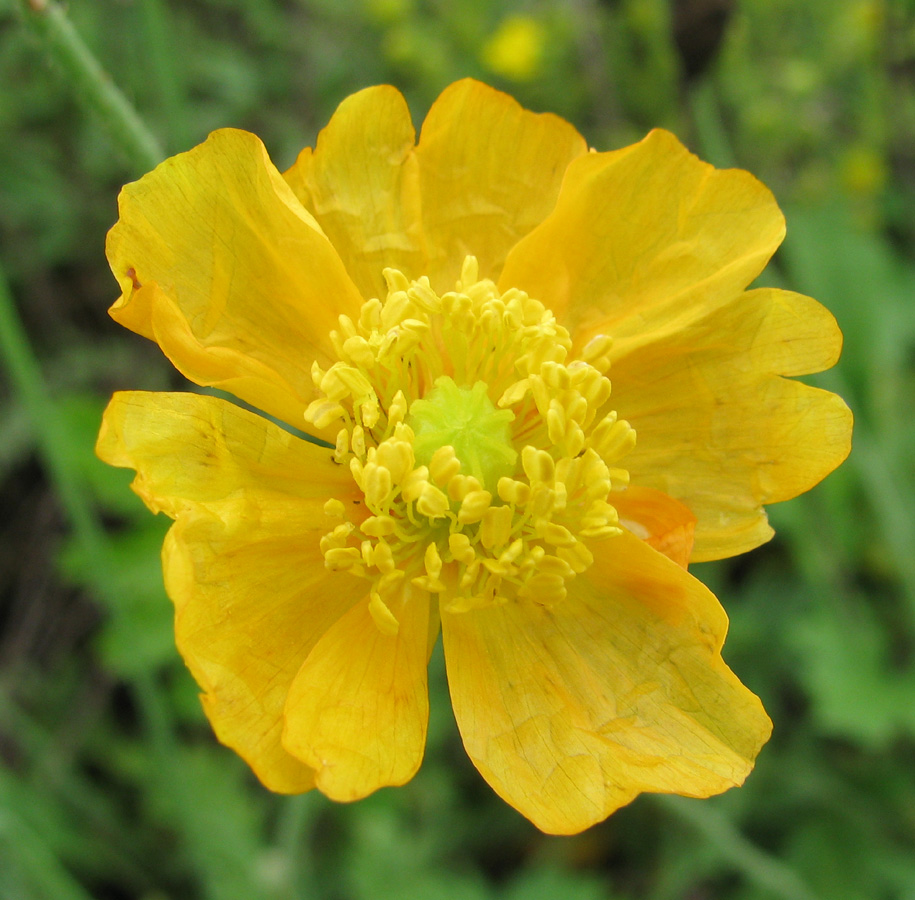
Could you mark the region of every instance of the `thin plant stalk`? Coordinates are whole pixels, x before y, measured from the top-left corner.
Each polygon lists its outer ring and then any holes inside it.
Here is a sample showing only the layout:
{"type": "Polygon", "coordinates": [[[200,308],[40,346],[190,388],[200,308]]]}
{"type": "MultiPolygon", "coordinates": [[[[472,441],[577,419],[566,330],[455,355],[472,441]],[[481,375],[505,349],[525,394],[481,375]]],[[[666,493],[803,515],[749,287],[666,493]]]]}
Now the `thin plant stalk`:
{"type": "Polygon", "coordinates": [[[59,4],[51,0],[20,0],[20,5],[25,21],[39,38],[44,48],[71,84],[77,98],[97,113],[112,139],[137,173],[144,173],[155,167],[165,156],[159,142],[140,117],[135,109],[105,71],[80,36],[59,4]]]}

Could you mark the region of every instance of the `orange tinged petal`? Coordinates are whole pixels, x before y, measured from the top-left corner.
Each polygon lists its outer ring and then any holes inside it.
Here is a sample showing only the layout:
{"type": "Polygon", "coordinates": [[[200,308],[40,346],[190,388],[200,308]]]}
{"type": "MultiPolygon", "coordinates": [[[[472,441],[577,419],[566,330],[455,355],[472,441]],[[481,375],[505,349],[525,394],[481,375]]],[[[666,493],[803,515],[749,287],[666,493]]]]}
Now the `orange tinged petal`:
{"type": "Polygon", "coordinates": [[[169,159],[139,181],[124,187],[119,200],[120,219],[108,236],[107,257],[124,293],[110,312],[119,323],[158,342],[171,361],[192,381],[229,390],[258,408],[298,426],[312,395],[311,360],[327,360],[328,334],[340,313],[357,313],[361,299],[334,248],[270,162],[260,140],[242,131],[226,130],[213,133],[204,144],[169,159]]]}
{"type": "Polygon", "coordinates": [[[501,289],[521,288],[547,305],[581,346],[594,334],[603,331],[613,336],[617,355],[632,343],[639,344],[660,334],[676,333],[710,309],[730,300],[757,276],[784,237],[784,220],[770,192],[749,173],[738,170],[717,170],[692,155],[669,132],[655,130],[639,143],[620,150],[583,156],[569,164],[554,211],[510,252],[499,282],[501,289]]]}
{"type": "Polygon", "coordinates": [[[316,770],[316,786],[333,800],[348,801],[359,799],[384,786],[405,784],[420,767],[424,749],[428,716],[427,671],[429,618],[429,596],[406,590],[395,600],[386,603],[399,625],[396,634],[382,633],[369,611],[368,601],[358,603],[328,631],[313,649],[293,682],[286,704],[286,726],[282,741],[289,752],[316,770]]]}
{"type": "Polygon", "coordinates": [[[812,299],[785,291],[763,289],[748,292],[689,327],[652,342],[612,362],[613,405],[637,430],[638,442],[625,462],[634,483],[656,488],[684,503],[697,518],[693,561],[721,558],[750,550],[772,537],[762,505],[789,499],[812,487],[842,462],[850,450],[851,413],[839,396],[780,376],[814,372],[834,364],[841,347],[841,335],[831,314],[812,299]]]}
{"type": "Polygon", "coordinates": [[[283,708],[290,684],[316,641],[364,592],[364,581],[339,573],[329,580],[317,542],[327,527],[322,505],[332,490],[338,497],[353,489],[325,450],[296,438],[262,418],[216,398],[189,394],[149,394],[117,393],[108,407],[98,445],[99,455],[109,463],[138,469],[134,487],[150,507],[178,518],[167,537],[162,557],[166,588],[176,607],[176,639],[181,653],[204,692],[203,705],[219,739],[242,755],[269,789],[293,793],[313,787],[314,771],[287,753],[280,744],[283,708]]]}
{"type": "Polygon", "coordinates": [[[649,488],[631,485],[627,490],[613,494],[611,500],[620,518],[620,523],[651,546],[685,569],[690,559],[694,541],[696,518],[686,506],[663,493],[649,488]]]}
{"type": "Polygon", "coordinates": [[[451,290],[460,275],[463,258],[470,253],[479,259],[481,277],[497,279],[510,248],[546,217],[555,204],[565,169],[573,159],[587,152],[584,140],[570,124],[552,114],[535,114],[523,109],[514,99],[479,82],[467,78],[446,88],[435,102],[423,124],[418,150],[423,206],[423,227],[428,240],[430,258],[428,274],[436,290],[451,290]]]}
{"type": "Polygon", "coordinates": [[[573,583],[568,597],[550,610],[525,601],[459,614],[443,613],[443,632],[451,697],[464,744],[471,759],[497,793],[546,832],[573,834],[599,821],[644,791],[706,797],[743,782],[772,726],[757,698],[738,681],[719,656],[727,620],[715,597],[698,581],[635,536],[626,533],[592,545],[596,563],[573,583]]]}

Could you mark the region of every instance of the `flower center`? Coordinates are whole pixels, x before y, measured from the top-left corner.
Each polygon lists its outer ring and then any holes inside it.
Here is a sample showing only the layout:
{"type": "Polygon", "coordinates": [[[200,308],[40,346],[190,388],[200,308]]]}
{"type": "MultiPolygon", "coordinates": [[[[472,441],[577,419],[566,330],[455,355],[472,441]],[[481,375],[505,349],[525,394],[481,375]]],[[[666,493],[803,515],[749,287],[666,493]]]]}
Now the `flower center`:
{"type": "Polygon", "coordinates": [[[392,595],[408,588],[437,596],[444,609],[457,612],[525,597],[549,607],[565,598],[567,582],[594,562],[588,543],[620,533],[611,494],[628,486],[628,473],[615,465],[635,444],[635,431],[609,407],[609,338],[600,334],[585,346],[579,358],[566,363],[572,344],[568,333],[540,302],[515,289],[500,294],[492,281],[478,279],[476,259],[467,257],[456,290],[437,296],[426,278],[411,282],[399,271],[387,269],[388,297],[364,303],[357,323],[345,316],[330,337],[339,359],[326,371],[316,364],[311,371],[319,396],[306,411],[306,420],[322,429],[339,422],[334,459],[348,465],[365,501],[356,517],[338,500],[327,501],[325,513],[338,522],[320,541],[327,569],[347,571],[370,579],[370,610],[380,630],[394,634],[399,625],[389,606],[392,595]]]}
{"type": "Polygon", "coordinates": [[[486,384],[478,380],[471,389],[458,387],[449,376],[440,376],[426,396],[413,402],[406,421],[414,433],[413,446],[416,463],[428,465],[436,451],[443,446],[451,446],[465,473],[475,477],[485,489],[493,492],[500,477],[510,475],[514,472],[518,454],[512,445],[510,425],[515,415],[509,410],[497,410],[488,396],[486,384]]]}

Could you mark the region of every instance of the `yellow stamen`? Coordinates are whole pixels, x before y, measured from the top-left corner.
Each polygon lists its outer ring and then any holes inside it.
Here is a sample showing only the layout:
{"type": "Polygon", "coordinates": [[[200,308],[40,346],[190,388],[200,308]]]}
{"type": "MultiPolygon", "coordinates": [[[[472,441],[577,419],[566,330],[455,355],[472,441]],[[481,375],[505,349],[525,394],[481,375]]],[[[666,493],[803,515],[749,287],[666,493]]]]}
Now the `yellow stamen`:
{"type": "Polygon", "coordinates": [[[593,553],[586,544],[620,532],[612,495],[628,485],[628,473],[616,464],[635,446],[635,431],[608,406],[611,338],[599,334],[583,348],[580,358],[567,361],[572,345],[568,334],[542,304],[517,289],[500,294],[491,281],[479,279],[475,258],[466,258],[456,290],[438,296],[425,277],[413,282],[396,270],[385,270],[388,297],[366,301],[356,321],[343,315],[330,338],[339,358],[326,371],[315,364],[311,376],[321,395],[306,410],[307,420],[320,428],[338,422],[334,459],[349,467],[369,516],[345,522],[348,506],[336,499],[325,503],[327,516],[343,520],[320,540],[328,570],[344,570],[371,580],[369,611],[381,632],[395,635],[399,624],[391,608],[397,591],[412,598],[437,594],[443,609],[456,613],[522,598],[549,607],[565,598],[568,581],[593,564],[593,553]]]}
{"type": "Polygon", "coordinates": [[[386,635],[393,636],[397,634],[399,630],[399,622],[377,592],[372,592],[370,596],[369,607],[369,611],[376,625],[381,632],[386,635]]]}

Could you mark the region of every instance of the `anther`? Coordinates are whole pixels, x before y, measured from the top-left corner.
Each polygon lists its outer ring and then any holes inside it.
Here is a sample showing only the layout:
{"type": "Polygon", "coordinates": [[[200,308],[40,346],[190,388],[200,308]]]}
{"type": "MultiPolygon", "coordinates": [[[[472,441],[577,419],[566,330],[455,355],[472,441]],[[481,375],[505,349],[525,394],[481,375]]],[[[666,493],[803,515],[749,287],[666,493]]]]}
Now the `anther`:
{"type": "Polygon", "coordinates": [[[344,353],[352,363],[365,368],[371,368],[375,363],[375,355],[367,340],[360,335],[356,335],[347,339],[343,345],[343,349],[344,353]]]}
{"type": "Polygon", "coordinates": [[[538,532],[543,539],[548,543],[555,546],[571,546],[577,541],[567,527],[551,522],[546,524],[542,528],[538,528],[538,532]]]}
{"type": "Polygon", "coordinates": [[[365,467],[363,477],[364,484],[363,489],[367,504],[373,510],[381,509],[392,490],[392,479],[390,470],[383,466],[373,463],[368,463],[365,467]]]}
{"type": "Polygon", "coordinates": [[[621,458],[636,446],[636,432],[626,420],[617,420],[615,412],[606,416],[593,430],[589,440],[590,444],[606,462],[611,462],[621,458]]]}
{"type": "Polygon", "coordinates": [[[360,313],[359,323],[360,329],[364,332],[369,333],[379,328],[381,324],[381,316],[382,302],[377,298],[373,298],[363,304],[360,313]]]}
{"type": "Polygon", "coordinates": [[[538,572],[530,577],[518,591],[519,596],[528,598],[540,605],[548,607],[556,604],[564,599],[567,593],[563,576],[555,573],[538,572]]]}
{"type": "Polygon", "coordinates": [[[463,524],[471,524],[480,521],[491,503],[492,496],[489,491],[481,490],[475,490],[466,494],[461,502],[461,506],[458,512],[458,521],[463,524]]]}
{"type": "Polygon", "coordinates": [[[312,401],[309,405],[304,415],[305,420],[319,429],[323,430],[336,420],[345,418],[345,412],[342,406],[336,401],[324,399],[312,401]]]}
{"type": "Polygon", "coordinates": [[[427,546],[424,556],[424,564],[427,574],[436,578],[440,575],[443,563],[437,547],[435,543],[430,542],[427,546]]]}
{"type": "Polygon", "coordinates": [[[546,555],[541,561],[538,566],[538,574],[543,575],[555,575],[562,579],[563,583],[570,578],[574,577],[575,573],[569,564],[558,556],[546,555]]]}
{"type": "Polygon", "coordinates": [[[566,562],[575,573],[580,574],[589,568],[593,563],[594,559],[593,555],[586,545],[579,540],[575,544],[567,547],[559,547],[556,552],[557,556],[566,562]]]}
{"type": "Polygon", "coordinates": [[[445,445],[438,448],[433,455],[429,464],[430,476],[441,486],[447,486],[451,478],[458,474],[461,468],[461,463],[456,457],[453,446],[445,445]]]}
{"type": "Polygon", "coordinates": [[[411,582],[414,586],[432,593],[438,593],[445,590],[446,586],[438,579],[442,569],[442,561],[435,544],[431,542],[427,547],[424,556],[424,564],[426,575],[413,578],[411,582]]]}
{"type": "Polygon", "coordinates": [[[476,477],[457,474],[450,479],[447,486],[448,496],[455,501],[462,501],[470,493],[481,490],[482,486],[476,477]]]}
{"type": "Polygon", "coordinates": [[[334,547],[329,549],[324,553],[325,565],[328,569],[335,570],[343,570],[348,569],[359,563],[360,559],[360,550],[355,547],[334,547]]]}
{"type": "Polygon", "coordinates": [[[457,290],[462,291],[466,291],[469,287],[477,282],[479,277],[479,269],[477,257],[470,255],[466,255],[463,260],[460,279],[457,286],[457,290]]]}
{"type": "Polygon", "coordinates": [[[610,351],[612,347],[613,341],[610,336],[603,334],[598,334],[589,341],[584,347],[581,352],[581,358],[592,366],[601,373],[605,373],[610,366],[610,351]]]}
{"type": "Polygon", "coordinates": [[[349,537],[356,528],[351,522],[346,522],[336,526],[333,530],[322,537],[319,544],[322,553],[326,553],[333,549],[345,547],[349,537]]]}
{"type": "Polygon", "coordinates": [[[443,518],[450,509],[447,496],[438,488],[427,481],[422,484],[416,504],[417,512],[431,519],[443,518]]]}
{"type": "Polygon", "coordinates": [[[546,385],[555,390],[567,390],[570,386],[570,378],[568,370],[565,365],[552,361],[544,361],[540,367],[540,375],[546,385]]]}
{"type": "Polygon", "coordinates": [[[402,423],[407,413],[408,405],[403,391],[399,390],[394,396],[388,410],[388,421],[389,427],[393,427],[400,423],[402,423]]]}
{"type": "Polygon", "coordinates": [[[337,434],[335,445],[334,458],[336,462],[341,463],[345,460],[349,452],[349,434],[346,429],[340,429],[337,434]]]}
{"type": "Polygon", "coordinates": [[[468,536],[462,532],[457,532],[449,535],[449,549],[454,559],[459,562],[468,565],[472,563],[476,557],[476,553],[472,545],[468,536]]]}
{"type": "Polygon", "coordinates": [[[395,563],[393,553],[389,544],[382,540],[379,540],[374,543],[374,550],[372,559],[372,563],[382,574],[386,574],[395,568],[395,563]]]}
{"type": "Polygon", "coordinates": [[[353,428],[351,440],[352,449],[354,454],[361,459],[364,459],[366,455],[365,434],[362,426],[357,425],[353,428]]]}
{"type": "Polygon", "coordinates": [[[528,501],[530,494],[530,488],[528,484],[507,477],[499,478],[497,487],[498,495],[505,503],[509,503],[515,506],[524,506],[528,501]]]}
{"type": "Polygon", "coordinates": [[[416,501],[420,496],[424,487],[428,482],[429,472],[427,466],[420,466],[415,469],[404,478],[400,486],[400,493],[404,501],[408,503],[416,501]]]}
{"type": "Polygon", "coordinates": [[[331,498],[324,503],[324,514],[332,518],[342,518],[345,512],[345,508],[343,504],[339,499],[331,498]]]}
{"type": "Polygon", "coordinates": [[[512,529],[513,512],[510,506],[488,507],[483,515],[480,530],[480,539],[483,546],[491,551],[503,546],[509,541],[512,529]]]}
{"type": "Polygon", "coordinates": [[[362,532],[367,535],[372,537],[379,538],[393,534],[396,529],[396,524],[394,519],[389,515],[379,515],[369,517],[362,522],[359,527],[362,532]]]}
{"type": "Polygon", "coordinates": [[[378,464],[386,467],[389,471],[394,484],[400,483],[413,470],[414,458],[412,446],[405,441],[391,439],[381,443],[377,450],[377,460],[378,464]]]}
{"type": "Polygon", "coordinates": [[[554,462],[550,454],[543,450],[539,450],[529,445],[522,450],[522,465],[525,473],[531,482],[552,482],[554,475],[554,462]]]}
{"type": "Polygon", "coordinates": [[[389,636],[393,636],[397,634],[399,630],[399,622],[377,592],[371,592],[368,609],[376,626],[382,634],[389,636]]]}

